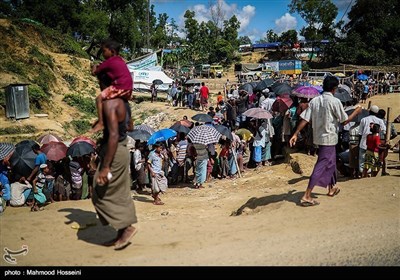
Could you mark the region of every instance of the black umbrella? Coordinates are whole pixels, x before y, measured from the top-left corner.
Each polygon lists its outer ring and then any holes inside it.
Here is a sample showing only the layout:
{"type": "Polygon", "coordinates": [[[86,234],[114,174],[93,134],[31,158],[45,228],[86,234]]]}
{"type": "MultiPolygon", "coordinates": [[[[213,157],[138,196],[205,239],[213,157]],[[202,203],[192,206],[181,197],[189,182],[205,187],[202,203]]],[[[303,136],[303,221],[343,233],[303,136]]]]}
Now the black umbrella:
{"type": "Polygon", "coordinates": [[[13,171],[21,176],[28,177],[31,173],[32,171],[35,167],[35,159],[37,155],[33,152],[31,142],[30,144],[28,140],[23,143],[18,143],[13,154],[10,159],[10,163],[12,167],[13,171]]]}
{"type": "Polygon", "coordinates": [[[27,145],[31,147],[31,149],[34,144],[39,144],[35,141],[31,140],[24,140],[16,144],[16,147],[21,146],[19,145],[25,146],[27,145]]]}
{"type": "Polygon", "coordinates": [[[174,130],[178,133],[181,133],[182,132],[186,134],[189,133],[190,129],[187,127],[183,125],[178,122],[176,123],[169,128],[173,130],[174,130]]]}
{"type": "Polygon", "coordinates": [[[155,79],[154,81],[153,79],[153,84],[158,85],[164,84],[163,83],[163,81],[159,79],[155,79]]]}
{"type": "Polygon", "coordinates": [[[252,94],[253,92],[253,87],[250,83],[246,83],[246,84],[241,85],[238,90],[241,91],[245,91],[249,94],[252,94]]]}
{"type": "Polygon", "coordinates": [[[216,124],[215,129],[223,135],[226,136],[227,139],[232,140],[233,140],[233,138],[231,130],[227,127],[223,125],[217,125],[216,124]]]}
{"type": "Polygon", "coordinates": [[[259,82],[255,88],[254,89],[255,92],[260,92],[269,87],[273,84],[274,84],[275,81],[272,79],[269,78],[265,79],[259,82]]]}
{"type": "Polygon", "coordinates": [[[209,115],[208,114],[200,113],[201,114],[197,114],[192,117],[192,119],[199,122],[203,122],[205,123],[209,122],[213,122],[213,118],[209,115]]]}
{"type": "MultiPolygon", "coordinates": [[[[362,109],[361,113],[360,113],[351,121],[354,122],[358,123],[360,122],[362,118],[369,116],[369,111],[365,109],[362,109]]],[[[347,115],[349,116],[353,113],[355,109],[351,109],[351,110],[346,111],[347,115]]]]}
{"type": "Polygon", "coordinates": [[[136,125],[135,124],[134,129],[141,130],[143,130],[149,133],[150,133],[150,135],[154,133],[156,131],[153,128],[145,124],[140,124],[142,125],[136,125]]]}
{"type": "Polygon", "coordinates": [[[292,91],[292,87],[286,83],[281,83],[277,82],[279,83],[274,83],[271,87],[274,93],[278,96],[284,95],[286,94],[290,94],[292,91]]]}
{"type": "Polygon", "coordinates": [[[338,88],[334,95],[334,97],[338,98],[341,102],[346,103],[344,102],[352,101],[353,99],[349,93],[348,92],[348,91],[344,89],[338,88]]]}
{"type": "Polygon", "coordinates": [[[88,155],[95,151],[93,147],[93,146],[86,142],[82,142],[84,141],[80,142],[77,142],[73,144],[69,147],[67,151],[67,155],[73,157],[79,157],[83,156],[88,155]]]}
{"type": "Polygon", "coordinates": [[[151,136],[151,134],[147,131],[139,129],[135,129],[131,131],[127,133],[127,134],[135,140],[143,141],[147,141],[151,136]]]}

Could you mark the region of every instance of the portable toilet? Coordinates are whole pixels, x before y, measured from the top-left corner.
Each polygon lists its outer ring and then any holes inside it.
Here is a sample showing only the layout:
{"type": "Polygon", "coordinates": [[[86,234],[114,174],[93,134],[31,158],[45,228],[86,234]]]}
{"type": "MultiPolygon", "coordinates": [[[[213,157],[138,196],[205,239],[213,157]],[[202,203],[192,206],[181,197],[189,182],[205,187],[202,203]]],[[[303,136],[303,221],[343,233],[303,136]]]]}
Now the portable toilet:
{"type": "Polygon", "coordinates": [[[29,103],[28,84],[10,84],[5,88],[6,106],[6,117],[9,118],[21,119],[25,118],[29,118],[29,103]]]}

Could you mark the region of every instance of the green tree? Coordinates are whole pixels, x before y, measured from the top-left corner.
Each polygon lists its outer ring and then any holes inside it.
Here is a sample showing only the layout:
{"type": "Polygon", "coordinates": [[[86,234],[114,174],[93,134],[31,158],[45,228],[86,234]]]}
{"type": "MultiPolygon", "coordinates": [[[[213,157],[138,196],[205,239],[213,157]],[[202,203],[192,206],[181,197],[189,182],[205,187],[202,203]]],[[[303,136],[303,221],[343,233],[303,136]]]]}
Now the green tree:
{"type": "Polygon", "coordinates": [[[296,30],[289,30],[285,32],[284,32],[280,35],[278,40],[283,43],[287,43],[292,44],[297,42],[298,40],[298,35],[296,30]]]}
{"type": "Polygon", "coordinates": [[[265,39],[266,41],[267,42],[271,42],[269,43],[276,42],[280,39],[279,38],[278,35],[271,29],[270,29],[268,30],[267,30],[265,39]]]}
{"type": "Polygon", "coordinates": [[[240,36],[238,39],[238,41],[239,45],[243,45],[252,44],[252,43],[251,39],[247,36],[240,36]]]}
{"type": "Polygon", "coordinates": [[[357,0],[348,15],[350,20],[343,30],[346,35],[335,48],[335,54],[340,61],[346,63],[351,63],[367,65],[400,64],[400,2],[397,0],[383,0],[379,1],[367,0],[357,0]]]}
{"type": "Polygon", "coordinates": [[[319,46],[319,42],[324,39],[333,40],[335,37],[335,29],[340,23],[335,25],[334,21],[338,13],[338,8],[333,4],[331,0],[292,0],[289,6],[291,13],[298,13],[303,19],[307,24],[306,26],[301,29],[300,33],[304,38],[312,43],[312,51],[310,61],[313,56],[314,47],[319,46]]]}

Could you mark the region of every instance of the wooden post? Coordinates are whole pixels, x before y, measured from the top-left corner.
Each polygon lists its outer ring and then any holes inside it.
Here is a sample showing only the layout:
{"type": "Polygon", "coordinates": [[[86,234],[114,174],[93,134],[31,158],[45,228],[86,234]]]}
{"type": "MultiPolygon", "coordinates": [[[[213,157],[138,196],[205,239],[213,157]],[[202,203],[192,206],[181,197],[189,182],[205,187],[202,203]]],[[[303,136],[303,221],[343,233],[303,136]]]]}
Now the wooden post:
{"type": "Polygon", "coordinates": [[[371,105],[372,101],[370,101],[369,100],[367,109],[369,110],[371,107],[371,105]]]}
{"type": "MultiPolygon", "coordinates": [[[[386,123],[386,127],[385,144],[387,145],[389,143],[391,134],[390,121],[389,122],[390,118],[391,107],[388,107],[387,109],[387,113],[386,117],[387,117],[386,123]]],[[[386,158],[383,158],[382,169],[382,175],[387,173],[387,169],[386,158]]],[[[384,153],[386,153],[386,149],[389,149],[388,145],[387,147],[386,145],[384,153]]]]}
{"type": "Polygon", "coordinates": [[[243,177],[241,175],[240,168],[237,161],[236,153],[232,147],[231,150],[234,158],[235,164],[236,165],[239,177],[239,178],[243,177]]]}

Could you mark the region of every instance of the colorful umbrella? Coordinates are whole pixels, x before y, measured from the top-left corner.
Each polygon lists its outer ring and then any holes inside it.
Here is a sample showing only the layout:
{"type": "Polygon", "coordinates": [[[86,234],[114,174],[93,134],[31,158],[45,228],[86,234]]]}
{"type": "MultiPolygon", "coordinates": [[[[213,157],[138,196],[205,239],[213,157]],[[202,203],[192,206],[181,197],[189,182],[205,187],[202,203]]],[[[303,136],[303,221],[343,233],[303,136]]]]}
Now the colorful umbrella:
{"type": "Polygon", "coordinates": [[[38,138],[38,141],[40,145],[42,145],[51,142],[61,142],[63,141],[60,137],[49,133],[50,134],[45,134],[38,138]]]}
{"type": "Polygon", "coordinates": [[[152,134],[148,141],[147,141],[149,145],[152,145],[156,143],[157,142],[161,142],[166,141],[171,138],[177,135],[177,133],[176,131],[171,129],[165,128],[166,129],[162,129],[152,134]]]}
{"type": "Polygon", "coordinates": [[[96,144],[93,140],[85,136],[80,136],[73,139],[73,140],[70,144],[70,146],[78,142],[85,142],[93,146],[93,148],[96,148],[97,145],[96,144]]]}
{"type": "Polygon", "coordinates": [[[188,134],[187,137],[193,142],[191,143],[209,145],[207,144],[217,143],[222,135],[214,127],[207,125],[200,125],[202,126],[197,126],[192,129],[188,134]]]}
{"type": "Polygon", "coordinates": [[[251,108],[244,112],[243,115],[250,118],[265,119],[270,119],[274,117],[269,113],[269,112],[262,108],[251,108]]]}
{"type": "Polygon", "coordinates": [[[303,98],[312,98],[316,97],[320,95],[319,91],[315,88],[310,86],[300,86],[292,91],[293,95],[303,98]]]}
{"type": "Polygon", "coordinates": [[[41,151],[47,156],[48,160],[57,161],[58,161],[66,157],[66,155],[68,148],[64,143],[60,142],[50,142],[45,144],[41,147],[41,151]]]}
{"type": "Polygon", "coordinates": [[[248,141],[253,137],[255,136],[247,129],[243,128],[242,128],[238,130],[237,129],[236,134],[242,136],[242,138],[244,141],[248,141]]]}
{"type": "Polygon", "coordinates": [[[287,111],[293,103],[293,100],[288,96],[278,96],[272,106],[272,111],[283,113],[287,111]]]}
{"type": "Polygon", "coordinates": [[[364,74],[361,74],[357,76],[357,79],[360,80],[365,81],[363,80],[368,80],[368,76],[364,74]]]}

